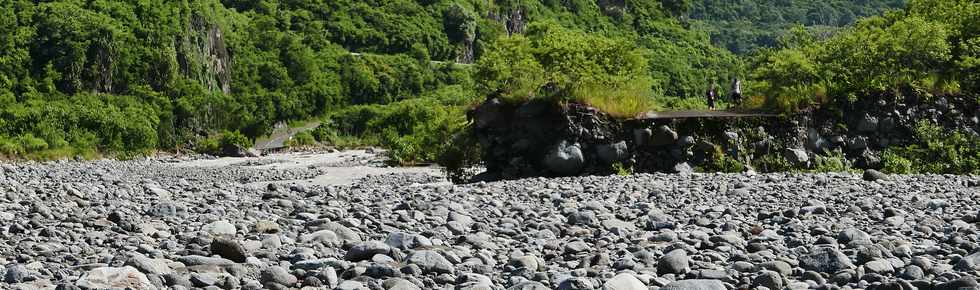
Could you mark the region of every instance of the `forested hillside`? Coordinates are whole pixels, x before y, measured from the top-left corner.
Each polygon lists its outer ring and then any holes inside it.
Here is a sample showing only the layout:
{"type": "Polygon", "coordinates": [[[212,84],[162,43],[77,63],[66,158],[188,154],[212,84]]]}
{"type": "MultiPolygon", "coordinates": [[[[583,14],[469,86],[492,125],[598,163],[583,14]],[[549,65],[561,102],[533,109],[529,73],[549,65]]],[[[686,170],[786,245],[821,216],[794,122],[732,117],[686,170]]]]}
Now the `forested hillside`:
{"type": "Polygon", "coordinates": [[[565,0],[488,1],[484,0],[347,0],[271,1],[207,0],[151,1],[62,0],[56,1],[0,0],[0,155],[45,158],[105,154],[129,156],[159,149],[216,152],[226,145],[246,146],[278,123],[318,119],[325,125],[300,140],[315,140],[336,145],[379,145],[392,149],[394,159],[401,163],[431,162],[465,124],[464,108],[489,96],[514,101],[543,98],[586,103],[623,117],[654,107],[703,108],[700,96],[712,82],[724,85],[734,77],[744,78],[750,107],[787,111],[828,100],[872,98],[886,92],[910,91],[916,94],[969,94],[977,91],[976,3],[959,0],[915,0],[902,9],[861,21],[854,27],[838,28],[859,18],[906,5],[905,1],[805,1],[565,0]],[[741,54],[759,47],[774,47],[742,58],[712,41],[741,54]]]}
{"type": "Polygon", "coordinates": [[[825,35],[835,33],[839,28],[851,25],[861,18],[877,15],[889,10],[901,9],[905,6],[906,0],[874,0],[852,1],[840,0],[820,1],[784,0],[779,1],[763,0],[696,0],[691,2],[689,17],[693,20],[694,26],[709,32],[714,43],[738,54],[746,54],[762,47],[776,47],[779,37],[797,25],[801,25],[813,32],[825,35]]]}
{"type": "MultiPolygon", "coordinates": [[[[726,51],[710,45],[706,34],[687,29],[677,18],[687,8],[672,1],[530,1],[440,0],[240,1],[195,0],[173,1],[52,1],[0,0],[0,147],[5,155],[44,154],[67,155],[98,152],[143,152],[157,148],[199,148],[204,138],[227,130],[228,140],[243,140],[265,134],[279,121],[300,120],[333,113],[336,132],[359,134],[380,114],[412,119],[431,112],[393,112],[387,107],[350,107],[356,105],[386,104],[419,98],[417,106],[391,106],[397,108],[466,104],[477,97],[477,86],[471,76],[471,65],[500,40],[520,33],[537,21],[579,32],[622,39],[643,49],[644,66],[652,76],[651,91],[659,95],[688,96],[697,94],[711,78],[727,79],[738,72],[740,61],[726,51]],[[239,131],[248,138],[235,137],[239,131]]],[[[390,133],[371,132],[382,142],[397,143],[391,139],[413,134],[410,121],[407,128],[396,128],[390,133]]]]}

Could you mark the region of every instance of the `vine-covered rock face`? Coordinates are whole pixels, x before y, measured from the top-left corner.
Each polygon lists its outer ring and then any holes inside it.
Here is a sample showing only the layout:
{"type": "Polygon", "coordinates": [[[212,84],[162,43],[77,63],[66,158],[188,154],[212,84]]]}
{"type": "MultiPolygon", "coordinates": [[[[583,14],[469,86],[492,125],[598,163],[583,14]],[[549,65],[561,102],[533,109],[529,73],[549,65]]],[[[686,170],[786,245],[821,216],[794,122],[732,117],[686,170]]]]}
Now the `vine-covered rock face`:
{"type": "Polygon", "coordinates": [[[617,169],[630,168],[635,172],[688,172],[692,167],[704,171],[758,171],[769,172],[794,169],[813,169],[818,166],[827,166],[827,158],[838,160],[840,168],[882,169],[882,152],[887,148],[918,143],[914,130],[920,121],[927,121],[948,129],[975,135],[980,132],[977,103],[968,99],[948,99],[940,97],[927,103],[909,105],[923,100],[908,100],[844,104],[782,117],[643,119],[622,120],[613,118],[593,108],[578,104],[561,105],[539,101],[521,104],[507,104],[493,98],[474,109],[470,116],[473,120],[475,134],[480,141],[487,172],[480,176],[481,180],[509,179],[540,176],[600,175],[614,173],[617,169]]]}

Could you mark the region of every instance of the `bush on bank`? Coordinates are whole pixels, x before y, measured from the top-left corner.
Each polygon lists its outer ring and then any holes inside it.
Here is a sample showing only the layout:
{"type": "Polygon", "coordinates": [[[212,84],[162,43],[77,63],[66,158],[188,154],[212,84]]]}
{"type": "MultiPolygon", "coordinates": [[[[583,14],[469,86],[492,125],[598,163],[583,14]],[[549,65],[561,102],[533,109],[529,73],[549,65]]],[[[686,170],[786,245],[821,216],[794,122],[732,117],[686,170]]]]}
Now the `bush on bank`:
{"type": "Polygon", "coordinates": [[[342,146],[380,146],[386,148],[393,163],[404,165],[411,165],[435,162],[441,152],[447,148],[448,141],[453,139],[454,134],[462,131],[467,122],[460,106],[446,106],[434,100],[421,98],[397,102],[387,105],[366,105],[354,106],[328,114],[324,119],[323,125],[312,133],[317,141],[342,146]]]}

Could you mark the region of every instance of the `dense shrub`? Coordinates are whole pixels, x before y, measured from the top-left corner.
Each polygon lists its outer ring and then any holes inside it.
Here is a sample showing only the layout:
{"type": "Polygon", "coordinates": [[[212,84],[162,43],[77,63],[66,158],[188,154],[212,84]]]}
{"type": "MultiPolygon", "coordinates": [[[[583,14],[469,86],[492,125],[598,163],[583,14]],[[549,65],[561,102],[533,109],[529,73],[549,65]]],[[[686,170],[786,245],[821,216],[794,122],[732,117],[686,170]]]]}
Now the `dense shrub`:
{"type": "Polygon", "coordinates": [[[221,134],[219,139],[219,143],[222,147],[229,146],[235,146],[241,148],[251,148],[253,145],[253,141],[239,131],[226,131],[221,134]]]}
{"type": "Polygon", "coordinates": [[[201,153],[215,155],[222,155],[226,154],[228,150],[235,149],[247,149],[253,147],[253,141],[239,131],[223,131],[223,132],[198,140],[195,149],[198,153],[201,153]]]}
{"type": "Polygon", "coordinates": [[[814,164],[813,171],[818,172],[849,172],[854,171],[852,166],[842,151],[837,150],[823,155],[817,154],[819,155],[814,156],[814,164]]]}
{"type": "Polygon", "coordinates": [[[155,148],[157,144],[157,133],[155,128],[159,122],[156,116],[154,108],[140,102],[133,97],[81,94],[69,100],[43,101],[30,101],[6,106],[0,110],[0,116],[4,121],[4,126],[0,127],[0,135],[17,140],[24,140],[20,144],[23,153],[70,147],[82,149],[96,149],[119,152],[143,152],[155,148]]]}
{"type": "Polygon", "coordinates": [[[706,161],[698,167],[698,170],[702,172],[713,172],[736,173],[744,172],[746,169],[746,165],[739,160],[724,153],[721,147],[716,145],[712,151],[707,152],[706,161]]]}
{"type": "Polygon", "coordinates": [[[891,148],[887,153],[884,160],[886,171],[898,173],[924,173],[947,174],[980,174],[980,147],[975,145],[980,143],[980,139],[974,135],[968,135],[961,132],[950,132],[929,121],[921,121],[914,130],[917,143],[906,147],[891,148]]]}
{"type": "Polygon", "coordinates": [[[620,162],[615,162],[617,163],[612,164],[612,171],[616,173],[616,175],[623,176],[628,176],[633,174],[634,172],[633,168],[629,166],[627,166],[620,162]]]}
{"type": "Polygon", "coordinates": [[[388,155],[395,164],[410,165],[435,162],[440,154],[448,145],[447,141],[464,128],[466,121],[461,107],[443,105],[431,99],[411,99],[386,105],[369,105],[355,106],[331,113],[326,117],[322,125],[313,134],[319,141],[334,144],[338,141],[354,141],[360,145],[382,146],[388,149],[388,155]]]}
{"type": "Polygon", "coordinates": [[[780,172],[791,171],[796,169],[784,156],[780,154],[773,153],[771,154],[767,154],[757,158],[753,159],[752,164],[754,169],[765,173],[780,172]]]}
{"type": "Polygon", "coordinates": [[[528,29],[527,36],[502,39],[479,61],[477,75],[478,83],[484,94],[502,99],[512,103],[524,102],[533,99],[549,99],[561,102],[572,101],[591,105],[617,117],[630,117],[650,109],[651,89],[652,83],[642,51],[633,43],[625,39],[603,37],[599,35],[564,29],[552,23],[536,23],[528,29]]]}
{"type": "Polygon", "coordinates": [[[9,156],[15,156],[20,155],[24,153],[22,147],[19,143],[12,139],[0,137],[0,155],[9,156]]]}
{"type": "Polygon", "coordinates": [[[316,145],[316,140],[313,135],[310,131],[303,131],[296,134],[289,140],[287,142],[286,146],[293,147],[300,147],[316,145]]]}
{"type": "Polygon", "coordinates": [[[980,87],[975,76],[978,71],[978,59],[980,32],[975,26],[980,13],[980,6],[975,1],[959,0],[939,2],[928,0],[911,1],[905,11],[889,13],[861,20],[853,27],[822,40],[801,31],[789,33],[780,50],[761,52],[753,61],[751,92],[764,95],[769,99],[761,106],[789,113],[814,104],[837,105],[885,95],[912,96],[927,100],[934,94],[959,94],[963,89],[974,90],[980,87]]]}
{"type": "Polygon", "coordinates": [[[903,157],[893,149],[889,149],[882,153],[882,162],[883,166],[882,171],[889,174],[909,174],[913,173],[913,166],[912,161],[903,157]]]}
{"type": "Polygon", "coordinates": [[[45,150],[49,148],[48,143],[43,139],[35,137],[32,133],[28,133],[17,137],[14,141],[19,144],[20,148],[22,148],[26,152],[37,152],[45,150]]]}
{"type": "Polygon", "coordinates": [[[441,149],[436,161],[443,168],[446,175],[452,182],[459,183],[466,182],[477,173],[471,170],[481,162],[481,148],[474,131],[465,127],[459,132],[455,133],[453,137],[449,140],[445,147],[441,149]]]}

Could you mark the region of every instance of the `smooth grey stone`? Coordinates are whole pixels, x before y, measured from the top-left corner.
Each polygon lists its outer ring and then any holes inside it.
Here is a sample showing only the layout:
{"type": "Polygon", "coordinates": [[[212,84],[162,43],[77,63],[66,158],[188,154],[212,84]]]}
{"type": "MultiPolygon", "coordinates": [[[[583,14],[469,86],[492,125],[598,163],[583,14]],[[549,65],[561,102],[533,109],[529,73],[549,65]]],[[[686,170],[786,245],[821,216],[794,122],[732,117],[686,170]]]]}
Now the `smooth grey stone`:
{"type": "Polygon", "coordinates": [[[436,251],[428,250],[422,250],[413,252],[407,259],[408,263],[419,266],[424,273],[452,273],[456,270],[452,263],[448,261],[445,257],[436,251]]]}
{"type": "Polygon", "coordinates": [[[686,252],[682,249],[677,249],[665,254],[659,261],[657,265],[657,270],[658,274],[682,274],[689,270],[689,259],[686,252]]]}
{"type": "Polygon", "coordinates": [[[803,255],[799,260],[802,268],[818,272],[833,274],[842,270],[854,268],[854,266],[848,257],[838,250],[830,247],[816,247],[808,253],[803,255]]]}
{"type": "Polygon", "coordinates": [[[695,279],[693,280],[683,280],[672,282],[663,287],[659,288],[662,290],[727,290],[726,286],[721,281],[717,280],[705,280],[695,279]]]}

